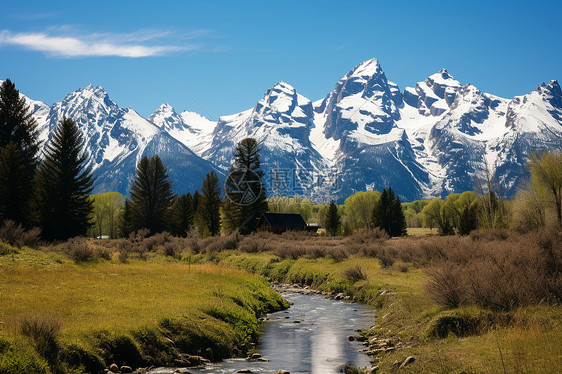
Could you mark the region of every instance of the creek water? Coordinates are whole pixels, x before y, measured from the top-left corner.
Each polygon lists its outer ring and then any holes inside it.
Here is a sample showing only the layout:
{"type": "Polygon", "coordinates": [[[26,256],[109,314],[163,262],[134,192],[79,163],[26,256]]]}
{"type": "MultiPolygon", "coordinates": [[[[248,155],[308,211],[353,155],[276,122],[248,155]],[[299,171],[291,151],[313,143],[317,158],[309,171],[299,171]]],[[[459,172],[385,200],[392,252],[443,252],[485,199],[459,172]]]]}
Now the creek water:
{"type": "MultiPolygon", "coordinates": [[[[375,310],[368,306],[329,299],[313,294],[312,295],[286,292],[281,295],[294,304],[287,310],[269,314],[258,345],[258,352],[269,362],[258,362],[245,359],[230,359],[200,367],[194,367],[187,369],[192,373],[232,374],[242,369],[250,369],[253,373],[274,374],[281,369],[287,370],[292,374],[324,374],[339,373],[345,364],[352,364],[358,367],[370,367],[369,356],[358,351],[364,346],[356,341],[349,341],[347,336],[356,335],[353,330],[361,328],[369,328],[375,321],[375,310]]],[[[165,368],[151,370],[150,374],[166,374],[173,373],[175,369],[165,368]]]]}

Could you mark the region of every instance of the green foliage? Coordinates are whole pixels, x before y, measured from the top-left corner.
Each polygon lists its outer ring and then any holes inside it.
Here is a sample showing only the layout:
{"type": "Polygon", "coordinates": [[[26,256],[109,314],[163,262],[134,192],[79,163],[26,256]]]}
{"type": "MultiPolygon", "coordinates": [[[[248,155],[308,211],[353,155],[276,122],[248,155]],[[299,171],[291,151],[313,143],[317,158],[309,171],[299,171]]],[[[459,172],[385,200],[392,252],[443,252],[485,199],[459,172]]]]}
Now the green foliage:
{"type": "Polygon", "coordinates": [[[468,235],[471,231],[476,230],[478,226],[477,213],[477,208],[476,204],[472,204],[465,207],[462,212],[460,216],[459,222],[458,231],[460,235],[468,235]]]}
{"type": "Polygon", "coordinates": [[[430,202],[427,200],[417,200],[412,202],[406,203],[402,203],[402,206],[404,213],[407,225],[407,227],[423,227],[423,218],[422,209],[430,202]]]}
{"type": "Polygon", "coordinates": [[[363,229],[367,229],[371,228],[372,218],[372,213],[380,199],[381,193],[377,191],[359,191],[348,197],[345,201],[344,206],[344,210],[349,222],[354,228],[363,229]]]}
{"type": "Polygon", "coordinates": [[[558,225],[562,225],[562,153],[545,152],[540,156],[537,154],[532,154],[529,159],[527,166],[531,174],[531,180],[533,187],[538,193],[546,196],[551,206],[554,206],[556,213],[558,225]]]}
{"type": "Polygon", "coordinates": [[[118,192],[108,192],[106,193],[100,193],[89,196],[93,203],[93,225],[90,231],[91,236],[98,237],[107,236],[111,239],[116,238],[119,234],[118,226],[120,214],[124,207],[124,197],[118,192]]]}
{"type": "Polygon", "coordinates": [[[372,223],[373,227],[380,227],[391,237],[401,236],[406,234],[406,223],[405,218],[399,198],[395,195],[393,190],[391,188],[387,189],[384,189],[378,202],[375,206],[372,212],[372,223]]]}
{"type": "Polygon", "coordinates": [[[137,166],[136,176],[130,191],[130,201],[126,207],[129,211],[126,214],[130,220],[127,225],[128,227],[127,231],[135,231],[146,228],[152,234],[163,232],[166,228],[166,215],[174,197],[172,190],[172,183],[169,179],[168,173],[160,158],[156,155],[151,158],[143,157],[137,166]]]}
{"type": "Polygon", "coordinates": [[[39,146],[37,124],[32,115],[31,111],[24,98],[15,87],[11,80],[7,79],[0,88],[0,220],[9,219],[30,228],[33,220],[33,208],[32,204],[34,183],[34,177],[38,162],[39,146]]]}
{"type": "MultiPolygon", "coordinates": [[[[263,171],[260,169],[261,165],[259,154],[260,148],[258,142],[252,138],[245,138],[237,144],[234,153],[234,161],[225,184],[225,190],[227,197],[231,199],[239,192],[241,188],[248,188],[244,195],[248,194],[253,201],[249,203],[234,201],[228,204],[223,208],[225,215],[228,219],[228,226],[237,226],[241,234],[248,234],[256,230],[257,221],[262,213],[266,212],[268,208],[263,181],[263,171]],[[246,183],[246,181],[252,180],[257,177],[260,182],[246,183]]],[[[228,227],[231,232],[232,227],[228,227]]]]}
{"type": "Polygon", "coordinates": [[[48,363],[26,344],[21,341],[10,342],[0,339],[0,373],[5,374],[10,374],[33,373],[39,374],[44,373],[50,373],[48,363]]]}
{"type": "Polygon", "coordinates": [[[324,226],[327,232],[331,236],[337,236],[341,225],[341,218],[338,212],[338,206],[332,201],[327,209],[325,218],[324,222],[324,226]]]}
{"type": "Polygon", "coordinates": [[[242,218],[242,211],[239,206],[235,204],[227,197],[224,201],[222,205],[221,212],[221,221],[222,229],[225,234],[230,234],[234,232],[239,229],[242,218]]]}
{"type": "Polygon", "coordinates": [[[90,170],[85,168],[88,155],[84,150],[84,143],[80,131],[72,119],[64,119],[58,126],[50,142],[46,147],[45,157],[40,167],[37,179],[39,213],[43,239],[52,240],[63,240],[72,237],[86,235],[88,229],[91,225],[90,217],[94,206],[89,198],[92,189],[93,177],[90,170]]]}
{"type": "Polygon", "coordinates": [[[213,236],[220,234],[220,207],[221,203],[220,194],[219,179],[215,172],[209,172],[206,176],[202,184],[201,191],[201,197],[199,198],[198,209],[196,217],[196,221],[200,235],[204,237],[211,235],[213,236]]]}
{"type": "Polygon", "coordinates": [[[449,235],[454,234],[454,231],[452,223],[453,219],[453,213],[443,200],[435,198],[426,205],[422,211],[424,218],[424,222],[426,226],[431,228],[436,227],[441,235],[449,235]]]}
{"type": "Polygon", "coordinates": [[[168,215],[168,223],[169,231],[173,236],[186,237],[193,224],[194,217],[193,202],[192,194],[188,193],[175,198],[168,215]]]}
{"type": "Polygon", "coordinates": [[[306,198],[296,194],[292,198],[288,197],[280,196],[272,196],[267,199],[268,203],[269,211],[275,213],[285,213],[300,214],[307,223],[314,219],[315,219],[313,212],[314,208],[318,206],[313,204],[315,203],[310,198],[306,198]]]}

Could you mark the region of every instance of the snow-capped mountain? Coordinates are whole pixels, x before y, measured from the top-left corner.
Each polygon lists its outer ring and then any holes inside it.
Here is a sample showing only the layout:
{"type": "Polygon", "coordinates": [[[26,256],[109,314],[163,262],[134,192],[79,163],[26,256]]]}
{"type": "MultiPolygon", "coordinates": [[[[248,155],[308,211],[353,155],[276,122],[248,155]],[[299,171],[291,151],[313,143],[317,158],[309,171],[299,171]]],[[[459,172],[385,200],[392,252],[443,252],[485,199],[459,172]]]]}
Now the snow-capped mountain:
{"type": "Polygon", "coordinates": [[[95,192],[114,190],[127,193],[138,160],[144,155],[159,154],[168,168],[179,193],[197,190],[206,172],[214,170],[227,174],[232,162],[234,145],[245,137],[255,137],[261,145],[261,159],[268,193],[290,196],[296,193],[312,197],[319,201],[341,201],[355,191],[392,187],[404,201],[445,196],[451,193],[474,189],[476,178],[484,178],[488,170],[498,182],[504,196],[513,196],[521,179],[528,176],[525,165],[530,152],[549,150],[562,151],[562,92],[557,81],[542,84],[531,93],[511,99],[502,98],[481,91],[471,84],[462,85],[445,68],[403,91],[394,83],[389,81],[378,61],[372,58],[356,66],[339,80],[325,98],[314,102],[301,95],[288,83],[278,82],[249,110],[220,117],[217,123],[191,111],[176,112],[169,104],[162,104],[147,120],[131,109],[120,108],[101,87],[89,86],[68,95],[63,101],[52,106],[26,98],[41,126],[41,139],[46,141],[58,122],[65,117],[73,118],[82,129],[90,155],[89,164],[97,177],[95,192]]]}
{"type": "Polygon", "coordinates": [[[266,92],[263,98],[253,108],[234,115],[221,117],[212,135],[212,141],[209,148],[203,152],[202,157],[214,162],[224,170],[228,170],[232,163],[234,146],[241,140],[248,137],[254,138],[260,143],[261,149],[260,156],[263,170],[265,174],[265,183],[270,193],[277,191],[281,194],[292,196],[296,193],[305,194],[310,194],[314,183],[311,179],[316,177],[317,171],[324,168],[324,160],[310,142],[310,136],[314,115],[311,101],[298,93],[292,86],[284,82],[279,82],[266,92]]]}
{"type": "Polygon", "coordinates": [[[81,129],[89,156],[88,165],[92,170],[96,179],[93,192],[114,191],[128,194],[138,161],[143,157],[158,154],[167,167],[176,191],[180,192],[198,189],[207,172],[218,169],[209,162],[200,158],[184,145],[176,140],[169,134],[131,109],[120,108],[109,96],[102,87],[95,87],[91,84],[68,95],[62,102],[55,103],[50,109],[47,116],[37,118],[40,125],[42,137],[47,141],[52,135],[58,123],[64,118],[72,118],[81,129]]]}
{"type": "Polygon", "coordinates": [[[184,111],[179,114],[167,103],[162,105],[147,119],[162,130],[170,134],[175,139],[187,147],[200,156],[204,150],[208,149],[212,140],[212,133],[216,125],[216,123],[199,114],[189,111],[184,111]]]}
{"type": "Polygon", "coordinates": [[[405,130],[397,127],[396,123],[400,118],[400,108],[403,104],[400,92],[395,84],[388,81],[377,59],[371,59],[358,65],[338,81],[333,91],[315,108],[316,116],[316,126],[322,129],[323,138],[317,135],[315,141],[317,145],[329,143],[332,150],[337,141],[337,147],[332,157],[332,164],[336,166],[338,175],[337,195],[347,196],[354,192],[369,189],[381,189],[387,186],[402,186],[399,191],[404,196],[412,197],[422,195],[422,186],[428,183],[428,174],[417,161],[413,150],[405,130]]]}

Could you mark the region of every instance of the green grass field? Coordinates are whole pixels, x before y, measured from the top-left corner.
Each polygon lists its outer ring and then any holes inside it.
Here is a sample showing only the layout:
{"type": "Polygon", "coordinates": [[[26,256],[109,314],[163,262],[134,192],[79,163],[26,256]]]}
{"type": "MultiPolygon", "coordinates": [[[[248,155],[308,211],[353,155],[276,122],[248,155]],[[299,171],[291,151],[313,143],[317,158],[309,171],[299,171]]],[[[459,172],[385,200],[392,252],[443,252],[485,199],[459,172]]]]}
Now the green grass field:
{"type": "MultiPolygon", "coordinates": [[[[475,305],[449,309],[437,304],[428,289],[430,263],[422,265],[423,251],[406,261],[415,249],[459,244],[461,239],[432,237],[420,232],[417,237],[386,240],[358,238],[326,238],[287,236],[241,238],[234,246],[231,239],[222,238],[201,240],[196,254],[180,241],[174,257],[164,255],[163,244],[141,254],[131,253],[123,264],[116,249],[108,259],[95,259],[77,263],[68,255],[64,244],[41,250],[25,248],[12,255],[11,250],[3,250],[0,260],[0,373],[41,372],[79,372],[102,368],[113,362],[138,367],[154,363],[173,366],[180,353],[204,354],[206,348],[212,348],[217,358],[246,354],[258,336],[257,317],[268,311],[285,307],[285,303],[270,287],[268,282],[298,283],[332,294],[343,292],[357,302],[367,303],[376,307],[378,317],[372,329],[362,332],[371,339],[390,339],[398,349],[376,354],[374,358],[379,374],[396,372],[395,363],[414,355],[415,363],[399,370],[405,373],[557,373],[562,365],[562,308],[555,304],[539,303],[503,311],[492,311],[475,305]],[[61,366],[52,363],[34,340],[21,334],[22,321],[30,317],[60,322],[61,328],[56,339],[61,366]],[[381,261],[388,256],[394,256],[394,261],[381,261]]],[[[477,237],[475,241],[496,240],[477,237]]]]}
{"type": "MultiPolygon", "coordinates": [[[[18,325],[22,317],[35,316],[55,319],[61,322],[60,340],[63,345],[75,344],[106,361],[116,352],[104,353],[100,347],[109,339],[115,339],[121,336],[129,337],[138,348],[141,359],[124,359],[122,363],[140,365],[156,358],[144,353],[154,347],[144,347],[138,336],[140,331],[148,331],[160,339],[166,337],[174,341],[177,348],[183,347],[187,353],[196,354],[211,346],[218,358],[243,353],[257,337],[258,329],[257,317],[266,312],[285,307],[285,302],[269,286],[265,280],[248,272],[210,263],[194,265],[151,253],[146,260],[132,259],[125,263],[109,260],[99,260],[77,264],[61,252],[44,252],[26,248],[13,255],[0,256],[0,337],[12,342],[18,338],[18,325]]],[[[173,364],[173,355],[159,357],[156,363],[173,364]]]]}

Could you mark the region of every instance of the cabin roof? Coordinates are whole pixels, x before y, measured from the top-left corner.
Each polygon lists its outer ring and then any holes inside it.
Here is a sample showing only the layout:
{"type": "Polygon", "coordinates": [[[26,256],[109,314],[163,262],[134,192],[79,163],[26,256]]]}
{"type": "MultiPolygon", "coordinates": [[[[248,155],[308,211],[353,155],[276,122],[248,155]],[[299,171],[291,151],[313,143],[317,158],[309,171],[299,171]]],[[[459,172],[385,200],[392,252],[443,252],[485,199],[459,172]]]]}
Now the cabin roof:
{"type": "Polygon", "coordinates": [[[300,227],[302,226],[307,227],[306,223],[300,214],[278,213],[264,213],[262,218],[266,220],[269,225],[273,227],[300,227]]]}

